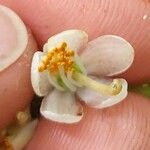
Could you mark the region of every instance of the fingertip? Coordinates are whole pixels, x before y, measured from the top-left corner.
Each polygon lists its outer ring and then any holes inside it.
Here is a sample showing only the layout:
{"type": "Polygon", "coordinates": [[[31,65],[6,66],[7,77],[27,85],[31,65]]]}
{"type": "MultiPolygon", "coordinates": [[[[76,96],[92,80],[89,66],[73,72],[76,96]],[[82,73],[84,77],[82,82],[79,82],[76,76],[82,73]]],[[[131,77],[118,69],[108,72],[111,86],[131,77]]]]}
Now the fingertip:
{"type": "Polygon", "coordinates": [[[34,95],[30,81],[30,65],[32,57],[32,56],[36,50],[37,49],[36,44],[32,36],[29,33],[29,41],[26,49],[22,56],[13,64],[6,69],[0,73],[0,84],[1,82],[0,91],[0,117],[1,119],[0,124],[0,128],[1,128],[7,125],[13,120],[15,115],[17,111],[21,110],[27,106],[32,99],[33,95],[34,95]]]}
{"type": "Polygon", "coordinates": [[[38,150],[43,149],[47,150],[48,149],[61,150],[62,148],[65,150],[69,149],[80,150],[86,149],[87,150],[111,149],[121,149],[125,150],[129,147],[136,147],[136,149],[140,149],[142,147],[148,148],[149,144],[150,144],[148,140],[150,128],[147,126],[150,122],[149,116],[150,112],[149,108],[150,102],[145,98],[139,95],[133,94],[129,94],[127,99],[121,103],[115,106],[111,107],[107,109],[99,110],[88,108],[86,108],[85,115],[83,119],[80,123],[72,125],[61,124],[48,121],[41,119],[36,132],[32,140],[27,147],[27,150],[31,150],[34,149],[38,150]],[[121,146],[124,145],[124,147],[121,146]]]}
{"type": "MultiPolygon", "coordinates": [[[[6,16],[0,11],[0,16],[4,16],[0,20],[3,24],[3,28],[0,29],[0,33],[4,33],[0,35],[0,42],[3,46],[3,51],[1,51],[0,56],[4,63],[11,61],[7,67],[0,71],[0,85],[1,83],[0,90],[0,117],[1,119],[0,124],[0,128],[2,128],[9,124],[13,119],[15,115],[16,112],[24,108],[29,102],[32,98],[33,94],[33,91],[31,86],[30,75],[30,65],[32,57],[32,56],[37,49],[37,46],[35,41],[30,31],[24,27],[23,23],[18,26],[17,21],[21,22],[17,18],[19,17],[15,14],[10,14],[16,17],[15,20],[17,25],[15,25],[10,21],[14,21],[14,20],[13,16],[10,20],[9,16],[10,15],[6,16]],[[18,28],[16,32],[16,27],[21,28],[25,28],[26,32],[18,32],[18,28]],[[23,35],[18,36],[18,34],[26,34],[27,31],[27,42],[26,44],[26,40],[23,35]],[[20,55],[22,56],[16,56],[17,50],[21,51],[20,55]],[[12,38],[10,42],[9,37],[13,37],[12,38]],[[25,46],[21,47],[19,46],[22,45],[25,44],[25,46]],[[4,21],[7,20],[9,21],[4,21]]],[[[9,14],[9,10],[4,10],[9,14]]]]}

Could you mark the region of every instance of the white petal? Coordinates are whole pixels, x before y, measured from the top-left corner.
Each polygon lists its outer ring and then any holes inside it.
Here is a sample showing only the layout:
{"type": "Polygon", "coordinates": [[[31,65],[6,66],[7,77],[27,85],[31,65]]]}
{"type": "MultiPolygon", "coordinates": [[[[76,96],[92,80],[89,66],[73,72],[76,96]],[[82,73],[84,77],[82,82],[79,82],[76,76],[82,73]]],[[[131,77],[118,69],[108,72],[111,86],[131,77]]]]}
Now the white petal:
{"type": "Polygon", "coordinates": [[[75,51],[79,51],[79,50],[84,48],[88,41],[88,36],[84,31],[78,30],[69,30],[65,31],[55,35],[48,39],[48,43],[47,41],[46,46],[44,44],[43,51],[46,52],[50,49],[57,46],[62,42],[66,42],[69,48],[70,48],[75,51]]]}
{"type": "Polygon", "coordinates": [[[33,120],[35,121],[30,122],[26,125],[22,127],[17,135],[18,136],[12,137],[10,137],[9,140],[12,145],[14,150],[22,150],[26,145],[32,137],[36,127],[38,121],[37,120],[33,120]]]}
{"type": "Polygon", "coordinates": [[[43,99],[40,110],[41,114],[46,118],[53,121],[65,123],[72,123],[79,122],[83,116],[83,110],[81,104],[80,104],[76,101],[73,93],[69,92],[62,92],[55,89],[55,90],[50,93],[43,99]]]}
{"type": "Polygon", "coordinates": [[[48,78],[46,72],[39,72],[38,70],[38,66],[41,60],[42,54],[42,52],[36,52],[33,57],[31,69],[31,80],[32,86],[35,92],[38,96],[44,96],[51,90],[51,86],[48,80],[48,78]]]}
{"type": "Polygon", "coordinates": [[[134,59],[134,50],[133,48],[127,41],[120,37],[112,35],[105,35],[100,37],[90,42],[89,43],[87,47],[83,52],[81,55],[81,58],[86,67],[89,74],[97,75],[110,76],[118,74],[123,72],[128,69],[131,65],[134,59]]]}
{"type": "Polygon", "coordinates": [[[1,34],[0,40],[1,42],[1,46],[0,50],[7,52],[8,50],[8,54],[7,55],[2,53],[0,55],[0,71],[1,71],[6,68],[13,63],[22,55],[26,48],[28,41],[28,35],[27,30],[23,22],[18,16],[17,14],[8,8],[4,6],[0,5],[0,22],[1,26],[0,27],[3,28],[0,34],[1,34]],[[9,41],[8,41],[9,39],[12,40],[10,39],[14,40],[14,43],[12,43],[12,41],[9,42],[13,44],[11,44],[9,44],[13,46],[12,47],[11,49],[10,46],[8,46],[9,41]]]}
{"type": "MultiPolygon", "coordinates": [[[[84,87],[85,88],[80,88],[77,92],[78,96],[86,103],[92,107],[98,108],[102,108],[109,107],[118,103],[122,101],[127,95],[127,84],[126,80],[122,79],[118,79],[122,82],[122,89],[120,93],[118,95],[114,96],[106,96],[99,93],[88,88],[84,87]]],[[[102,80],[98,80],[101,81],[102,83],[109,84],[113,81],[112,80],[104,79],[102,80]]]]}

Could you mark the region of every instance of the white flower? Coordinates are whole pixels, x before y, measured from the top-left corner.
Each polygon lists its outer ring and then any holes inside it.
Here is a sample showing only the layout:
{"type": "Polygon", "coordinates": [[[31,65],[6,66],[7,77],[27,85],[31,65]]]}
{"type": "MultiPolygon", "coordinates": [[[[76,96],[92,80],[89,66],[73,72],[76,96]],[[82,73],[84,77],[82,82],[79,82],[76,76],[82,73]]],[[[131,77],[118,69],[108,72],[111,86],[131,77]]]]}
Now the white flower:
{"type": "Polygon", "coordinates": [[[43,52],[36,52],[33,57],[32,65],[31,70],[31,79],[33,88],[35,92],[38,96],[45,96],[42,102],[40,110],[41,114],[47,119],[59,122],[70,123],[74,123],[80,121],[83,116],[83,111],[82,106],[79,101],[79,99],[83,101],[90,106],[97,108],[103,108],[111,106],[123,100],[127,95],[127,84],[126,80],[122,79],[108,79],[108,76],[112,76],[123,72],[129,68],[133,61],[134,57],[134,51],[132,46],[126,41],[120,37],[112,35],[105,35],[98,38],[88,43],[88,38],[87,34],[83,31],[79,30],[68,30],[53,36],[48,41],[43,48],[43,52]]]}

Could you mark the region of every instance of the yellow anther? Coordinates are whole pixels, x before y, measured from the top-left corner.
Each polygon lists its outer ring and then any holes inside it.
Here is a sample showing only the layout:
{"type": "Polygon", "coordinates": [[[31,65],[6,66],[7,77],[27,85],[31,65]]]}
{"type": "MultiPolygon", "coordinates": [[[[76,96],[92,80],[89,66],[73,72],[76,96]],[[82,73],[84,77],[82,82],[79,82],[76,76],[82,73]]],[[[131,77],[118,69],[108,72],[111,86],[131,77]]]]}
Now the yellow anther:
{"type": "Polygon", "coordinates": [[[74,64],[73,63],[73,61],[69,60],[66,62],[70,65],[74,64]]]}
{"type": "Polygon", "coordinates": [[[56,72],[57,70],[57,64],[53,64],[49,67],[49,71],[52,72],[56,72]]]}
{"type": "Polygon", "coordinates": [[[46,66],[42,63],[41,63],[38,68],[39,73],[40,72],[43,72],[46,68],[46,66]]]}
{"type": "Polygon", "coordinates": [[[49,52],[47,53],[47,57],[49,60],[53,57],[52,56],[51,52],[49,52]]]}
{"type": "Polygon", "coordinates": [[[57,47],[49,50],[48,50],[47,54],[42,57],[41,62],[41,63],[38,68],[39,72],[43,72],[44,70],[48,70],[52,73],[57,72],[59,71],[59,67],[60,65],[63,66],[66,73],[71,70],[74,70],[72,69],[73,67],[73,63],[72,58],[74,55],[74,51],[73,51],[69,49],[68,50],[67,44],[68,43],[64,42],[62,43],[57,47]]]}
{"type": "Polygon", "coordinates": [[[42,57],[42,60],[43,64],[47,65],[49,63],[49,59],[47,55],[46,55],[42,57]]]}
{"type": "Polygon", "coordinates": [[[54,52],[56,54],[60,52],[60,49],[56,48],[55,47],[54,52]]]}
{"type": "Polygon", "coordinates": [[[67,51],[67,56],[74,56],[74,51],[67,51]]]}
{"type": "Polygon", "coordinates": [[[61,62],[61,66],[65,65],[65,62],[61,62]]]}
{"type": "Polygon", "coordinates": [[[55,48],[48,50],[47,55],[52,57],[55,53],[56,48],[55,48]]]}
{"type": "Polygon", "coordinates": [[[61,44],[61,48],[66,49],[67,48],[67,44],[68,43],[64,42],[61,44]]]}

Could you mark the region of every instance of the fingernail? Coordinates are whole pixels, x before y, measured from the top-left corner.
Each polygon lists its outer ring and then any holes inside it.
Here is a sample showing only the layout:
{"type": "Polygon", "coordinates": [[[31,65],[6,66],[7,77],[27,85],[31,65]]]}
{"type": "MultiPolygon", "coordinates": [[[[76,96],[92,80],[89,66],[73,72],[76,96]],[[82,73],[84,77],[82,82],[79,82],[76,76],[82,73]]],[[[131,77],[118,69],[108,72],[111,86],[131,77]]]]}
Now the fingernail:
{"type": "Polygon", "coordinates": [[[22,55],[26,48],[28,41],[28,37],[27,30],[23,22],[15,12],[4,6],[0,5],[0,72],[11,65],[13,63],[22,55]]]}

